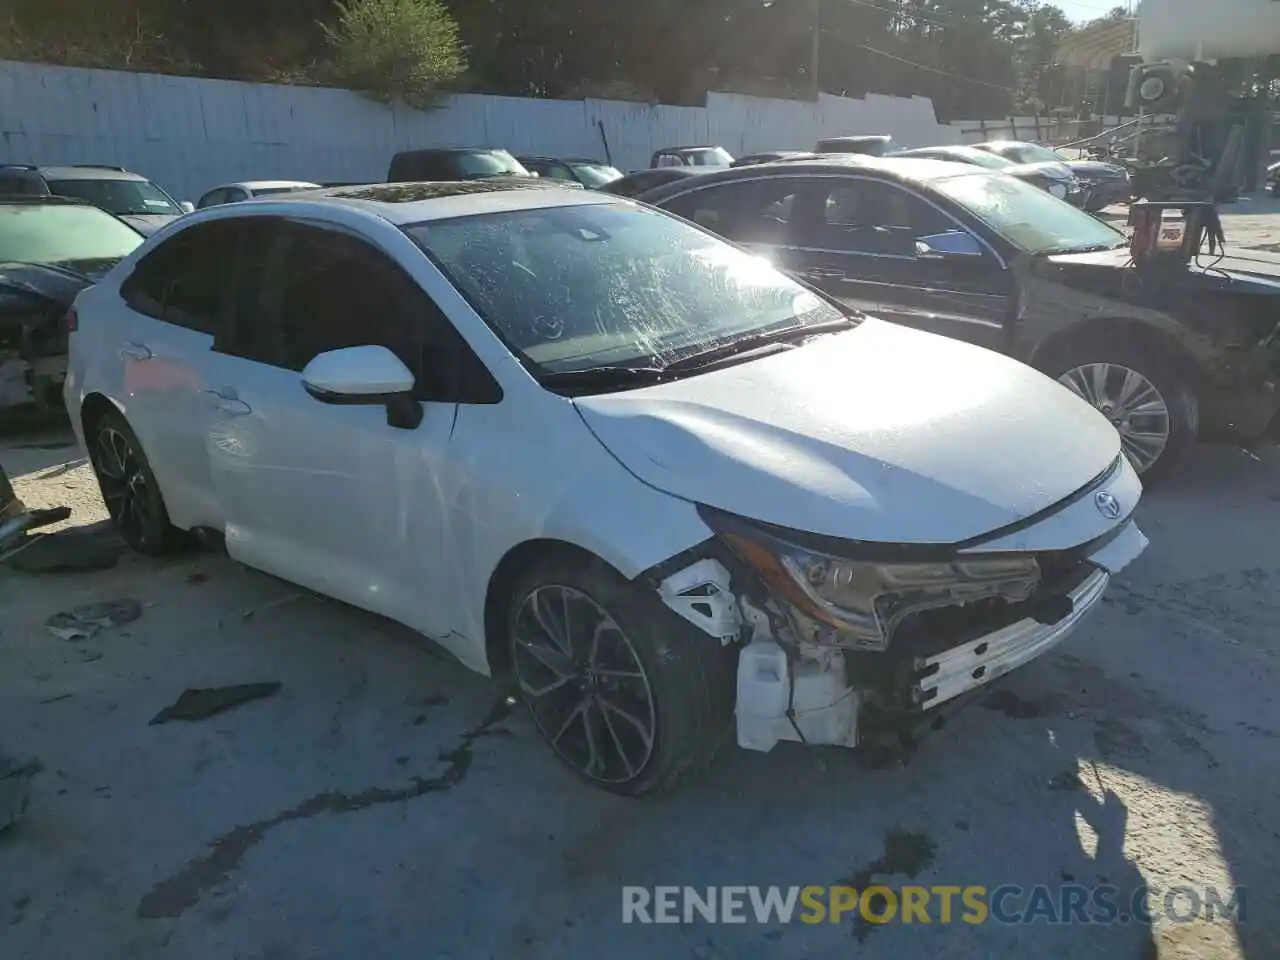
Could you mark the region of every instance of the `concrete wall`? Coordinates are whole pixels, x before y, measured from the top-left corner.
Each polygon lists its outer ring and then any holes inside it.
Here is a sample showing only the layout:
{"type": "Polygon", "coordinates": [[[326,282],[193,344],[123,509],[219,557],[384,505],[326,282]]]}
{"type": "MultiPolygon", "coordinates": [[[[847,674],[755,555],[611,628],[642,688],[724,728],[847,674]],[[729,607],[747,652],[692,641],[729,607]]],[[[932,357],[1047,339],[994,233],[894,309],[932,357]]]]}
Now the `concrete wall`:
{"type": "Polygon", "coordinates": [[[605,157],[605,142],[613,163],[625,171],[646,166],[654,149],[675,144],[719,143],[735,155],[767,149],[810,149],[819,136],[888,132],[906,147],[960,142],[960,127],[937,124],[930,99],[872,95],[860,100],[823,95],[817,102],[780,100],[711,93],[705,109],[600,100],[558,101],[456,94],[432,112],[380,105],[347,91],[81,69],[0,61],[0,163],[115,163],[154,178],[181,199],[192,199],[219,182],[279,178],[321,181],[381,181],[394,151],[417,146],[503,146],[518,152],[605,157]]]}

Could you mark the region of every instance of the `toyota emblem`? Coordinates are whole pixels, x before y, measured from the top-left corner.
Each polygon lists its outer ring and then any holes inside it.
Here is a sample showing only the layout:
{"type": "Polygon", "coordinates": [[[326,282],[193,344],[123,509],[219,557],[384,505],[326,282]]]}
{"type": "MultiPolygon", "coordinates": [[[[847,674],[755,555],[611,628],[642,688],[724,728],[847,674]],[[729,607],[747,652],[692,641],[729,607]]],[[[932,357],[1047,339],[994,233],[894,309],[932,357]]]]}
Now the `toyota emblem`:
{"type": "Polygon", "coordinates": [[[1121,505],[1115,496],[1106,491],[1099,491],[1095,496],[1095,504],[1100,513],[1105,517],[1113,520],[1119,518],[1121,511],[1121,505]]]}

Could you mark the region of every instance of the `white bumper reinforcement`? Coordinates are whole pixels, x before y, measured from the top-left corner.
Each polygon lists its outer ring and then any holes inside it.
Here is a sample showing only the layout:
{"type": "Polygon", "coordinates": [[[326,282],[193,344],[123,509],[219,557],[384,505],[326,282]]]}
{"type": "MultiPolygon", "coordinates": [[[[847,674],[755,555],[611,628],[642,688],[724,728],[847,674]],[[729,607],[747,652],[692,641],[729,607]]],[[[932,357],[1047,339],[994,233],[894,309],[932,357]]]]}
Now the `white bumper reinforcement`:
{"type": "Polygon", "coordinates": [[[917,675],[925,674],[911,690],[912,699],[920,707],[927,710],[981,686],[987,684],[1045,653],[1066,638],[1102,598],[1111,576],[1099,568],[1069,594],[1073,604],[1072,612],[1055,624],[1047,625],[1028,618],[929,658],[918,658],[915,664],[917,675]]]}

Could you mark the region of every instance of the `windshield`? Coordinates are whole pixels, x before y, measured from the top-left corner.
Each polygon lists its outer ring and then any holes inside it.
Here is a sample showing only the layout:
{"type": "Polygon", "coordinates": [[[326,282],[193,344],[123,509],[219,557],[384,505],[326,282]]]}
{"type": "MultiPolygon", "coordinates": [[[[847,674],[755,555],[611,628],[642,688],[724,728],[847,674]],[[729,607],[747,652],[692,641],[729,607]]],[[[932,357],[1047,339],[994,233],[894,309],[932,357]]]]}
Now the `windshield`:
{"type": "Polygon", "coordinates": [[[601,164],[572,164],[572,169],[584,185],[591,188],[598,188],[622,177],[622,173],[612,166],[601,164]]]}
{"type": "Polygon", "coordinates": [[[1002,156],[975,149],[971,151],[966,151],[963,155],[969,162],[991,169],[1001,169],[1016,165],[1015,161],[1010,160],[1002,156]]]}
{"type": "Polygon", "coordinates": [[[459,153],[455,155],[457,169],[462,175],[470,177],[483,177],[507,175],[530,176],[529,172],[515,157],[505,150],[491,150],[491,151],[459,153]]]}
{"type": "Polygon", "coordinates": [[[719,146],[705,148],[687,149],[676,152],[659,154],[657,166],[698,166],[729,167],[733,162],[733,156],[719,146]]]}
{"type": "Polygon", "coordinates": [[[16,261],[46,263],[119,258],[126,256],[142,243],[144,238],[129,226],[93,207],[74,205],[35,205],[12,204],[0,206],[0,262],[16,261]]]}
{"type": "Polygon", "coordinates": [[[153,183],[143,180],[105,179],[86,179],[82,180],[49,180],[50,191],[56,195],[73,197],[85,200],[117,215],[182,215],[181,211],[168,195],[153,183]]]}
{"type": "Polygon", "coordinates": [[[1026,252],[1034,254],[1106,249],[1123,245],[1127,242],[1124,234],[1092,216],[1023,181],[1004,176],[975,173],[932,181],[933,188],[965,208],[1007,240],[1026,252]]]}
{"type": "Polygon", "coordinates": [[[740,337],[782,327],[839,320],[842,313],[770,265],[674,217],[655,210],[610,204],[595,204],[470,216],[407,227],[406,232],[444,271],[487,323],[538,373],[566,373],[608,366],[662,366],[740,337]]]}

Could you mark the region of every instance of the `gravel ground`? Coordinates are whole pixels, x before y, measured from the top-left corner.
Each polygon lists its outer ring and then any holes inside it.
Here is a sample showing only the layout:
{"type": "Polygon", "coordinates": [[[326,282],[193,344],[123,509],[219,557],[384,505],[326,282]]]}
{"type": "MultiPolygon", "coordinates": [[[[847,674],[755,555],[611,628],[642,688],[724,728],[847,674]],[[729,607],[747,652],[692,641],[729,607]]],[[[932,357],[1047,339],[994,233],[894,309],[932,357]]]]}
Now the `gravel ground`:
{"type": "MultiPolygon", "coordinates": [[[[1202,449],[1187,474],[1139,508],[1153,548],[1114,584],[1107,605],[1059,653],[1016,674],[991,702],[971,708],[934,736],[904,766],[868,771],[847,751],[786,745],[765,756],[734,750],[671,797],[635,802],[586,789],[553,761],[520,711],[509,713],[492,686],[403,629],[205,553],[159,563],[126,555],[115,569],[89,574],[8,574],[0,577],[0,713],[7,747],[42,758],[27,818],[0,840],[0,956],[35,960],[141,958],[560,957],[720,957],[1192,958],[1271,960],[1280,955],[1275,798],[1280,791],[1280,717],[1275,700],[1280,564],[1275,545],[1280,450],[1202,449]],[[1059,926],[962,925],[622,925],[621,885],[803,884],[909,880],[925,884],[1085,884],[1246,887],[1245,921],[1059,926]],[[148,725],[184,688],[279,680],[280,694],[202,722],[148,725]],[[79,642],[54,638],[43,624],[56,611],[127,596],[143,603],[140,619],[79,642]]],[[[87,470],[58,437],[0,449],[30,505],[71,504],[73,525],[90,526],[104,514],[87,470]]]]}

